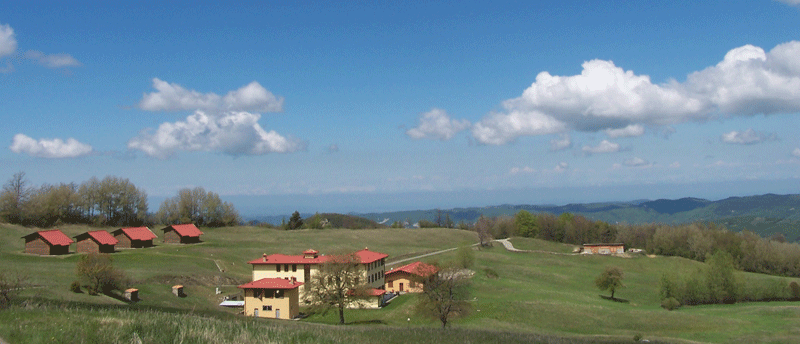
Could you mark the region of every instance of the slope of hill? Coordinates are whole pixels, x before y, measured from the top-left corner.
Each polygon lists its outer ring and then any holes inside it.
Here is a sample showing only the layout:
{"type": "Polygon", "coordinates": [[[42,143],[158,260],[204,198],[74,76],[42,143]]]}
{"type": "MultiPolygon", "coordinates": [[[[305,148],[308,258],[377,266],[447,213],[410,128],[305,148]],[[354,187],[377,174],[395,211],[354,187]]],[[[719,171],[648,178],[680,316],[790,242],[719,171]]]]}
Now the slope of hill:
{"type": "MultiPolygon", "coordinates": [[[[508,205],[440,210],[457,223],[461,221],[473,223],[481,216],[495,216],[512,215],[521,210],[537,213],[542,212],[559,215],[566,212],[583,215],[588,218],[613,223],[629,223],[633,224],[652,223],[668,223],[673,224],[700,221],[714,222],[728,226],[734,231],[749,230],[764,236],[781,233],[792,241],[800,235],[800,195],[783,195],[768,194],[759,196],[733,197],[717,201],[695,198],[683,198],[675,200],[662,199],[651,201],[613,202],[561,205],[508,205]]],[[[417,210],[409,211],[361,214],[365,218],[382,220],[388,218],[390,223],[394,221],[406,221],[414,223],[420,220],[434,220],[438,210],[417,210]]]]}

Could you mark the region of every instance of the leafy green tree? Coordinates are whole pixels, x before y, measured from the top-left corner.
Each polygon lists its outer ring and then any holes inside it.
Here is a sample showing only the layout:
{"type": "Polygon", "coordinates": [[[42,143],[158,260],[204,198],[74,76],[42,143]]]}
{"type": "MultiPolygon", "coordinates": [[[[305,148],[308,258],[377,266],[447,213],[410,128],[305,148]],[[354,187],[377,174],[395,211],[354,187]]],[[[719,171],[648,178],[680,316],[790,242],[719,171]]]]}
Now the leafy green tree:
{"type": "Polygon", "coordinates": [[[467,269],[472,268],[475,262],[475,254],[472,245],[466,243],[462,243],[457,250],[456,255],[457,264],[459,267],[467,269]]]}
{"type": "Polygon", "coordinates": [[[602,291],[608,290],[611,294],[611,298],[614,299],[614,295],[617,289],[623,288],[624,286],[623,282],[624,274],[621,268],[613,266],[608,266],[595,280],[595,285],[602,291]]]}
{"type": "Polygon", "coordinates": [[[517,228],[517,233],[522,236],[527,237],[536,237],[538,233],[538,224],[536,219],[534,215],[529,212],[525,210],[520,210],[515,216],[515,224],[517,228]]]}
{"type": "Polygon", "coordinates": [[[291,216],[287,225],[287,229],[292,230],[301,228],[303,225],[303,221],[298,211],[295,211],[291,216]]]}
{"type": "Polygon", "coordinates": [[[399,221],[394,221],[391,226],[391,228],[404,228],[403,224],[399,221]]]}
{"type": "Polygon", "coordinates": [[[714,254],[709,256],[706,260],[708,267],[708,274],[707,279],[709,295],[710,299],[714,302],[721,303],[734,303],[737,299],[739,285],[735,273],[735,267],[733,261],[733,257],[728,253],[724,251],[718,250],[714,254]]]}
{"type": "Polygon", "coordinates": [[[311,229],[323,229],[323,222],[322,218],[319,213],[315,213],[315,215],[313,216],[308,220],[307,227],[311,229]]]}

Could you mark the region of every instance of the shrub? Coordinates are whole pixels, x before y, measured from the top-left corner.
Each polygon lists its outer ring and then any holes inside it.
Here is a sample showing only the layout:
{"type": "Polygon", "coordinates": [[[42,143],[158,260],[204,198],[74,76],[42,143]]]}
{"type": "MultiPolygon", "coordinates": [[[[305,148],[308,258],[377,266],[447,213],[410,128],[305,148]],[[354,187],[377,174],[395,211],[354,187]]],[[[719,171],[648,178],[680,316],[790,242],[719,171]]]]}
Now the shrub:
{"type": "Polygon", "coordinates": [[[636,334],[633,336],[633,340],[636,342],[637,342],[641,341],[642,337],[642,335],[640,334],[636,334]]]}
{"type": "Polygon", "coordinates": [[[800,285],[795,281],[793,281],[789,283],[789,287],[791,291],[791,295],[793,300],[800,300],[800,285]]]}
{"type": "Polygon", "coordinates": [[[680,302],[673,297],[669,297],[669,298],[664,299],[661,304],[662,307],[670,311],[676,309],[681,306],[680,302]]]}
{"type": "Polygon", "coordinates": [[[499,275],[494,269],[488,268],[486,268],[485,267],[484,272],[487,278],[495,279],[499,277],[499,275]]]}
{"type": "Polygon", "coordinates": [[[74,280],[70,285],[70,290],[75,293],[80,293],[82,292],[80,282],[76,280],[74,280]]]}

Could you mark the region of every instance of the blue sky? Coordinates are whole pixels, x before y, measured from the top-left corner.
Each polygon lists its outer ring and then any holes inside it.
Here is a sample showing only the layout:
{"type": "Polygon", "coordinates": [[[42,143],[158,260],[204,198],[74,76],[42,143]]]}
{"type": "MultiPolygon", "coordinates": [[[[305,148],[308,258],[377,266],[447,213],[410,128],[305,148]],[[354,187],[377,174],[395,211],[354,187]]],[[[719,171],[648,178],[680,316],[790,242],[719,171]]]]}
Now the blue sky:
{"type": "Polygon", "coordinates": [[[0,178],[23,170],[33,184],[85,181],[92,176],[115,175],[129,179],[157,201],[185,187],[203,186],[257,213],[278,214],[289,210],[354,212],[517,203],[556,203],[688,197],[719,198],[757,193],[800,193],[800,29],[800,5],[796,0],[774,1],[552,2],[345,2],[251,2],[239,4],[191,2],[71,2],[11,1],[0,3],[0,132],[0,178]]]}

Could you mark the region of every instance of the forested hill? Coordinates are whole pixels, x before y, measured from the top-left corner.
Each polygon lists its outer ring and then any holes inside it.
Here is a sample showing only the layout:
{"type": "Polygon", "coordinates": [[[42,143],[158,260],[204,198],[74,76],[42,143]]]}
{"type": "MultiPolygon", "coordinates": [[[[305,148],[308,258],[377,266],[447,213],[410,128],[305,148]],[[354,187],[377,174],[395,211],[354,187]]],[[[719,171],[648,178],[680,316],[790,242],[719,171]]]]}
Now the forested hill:
{"type": "Polygon", "coordinates": [[[624,202],[570,204],[561,206],[547,205],[505,205],[468,208],[420,210],[379,213],[358,214],[363,217],[384,223],[402,222],[407,221],[412,224],[422,220],[435,221],[439,212],[443,216],[447,216],[456,224],[460,222],[474,223],[481,215],[488,216],[513,215],[521,209],[536,213],[545,212],[558,215],[567,212],[581,215],[594,220],[600,220],[610,223],[668,223],[672,224],[699,221],[709,221],[723,224],[732,231],[748,230],[764,235],[782,233],[792,240],[799,236],[798,229],[800,225],[800,195],[783,195],[767,194],[758,196],[734,197],[716,201],[694,198],[683,198],[675,200],[658,199],[653,201],[647,200],[624,202]]]}

